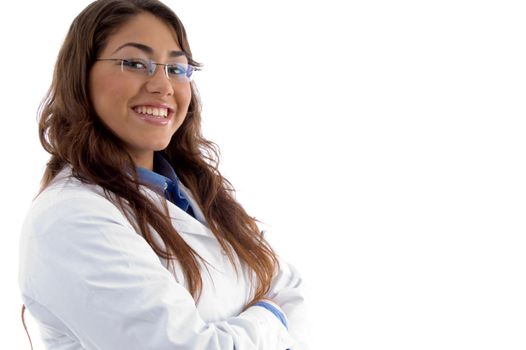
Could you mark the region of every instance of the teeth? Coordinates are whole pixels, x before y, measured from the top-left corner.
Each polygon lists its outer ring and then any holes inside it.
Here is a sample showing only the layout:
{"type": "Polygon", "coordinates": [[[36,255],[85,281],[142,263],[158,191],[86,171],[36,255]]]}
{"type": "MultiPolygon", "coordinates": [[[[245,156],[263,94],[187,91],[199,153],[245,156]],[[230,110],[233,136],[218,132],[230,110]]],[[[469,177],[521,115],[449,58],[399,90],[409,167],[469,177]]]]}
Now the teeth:
{"type": "Polygon", "coordinates": [[[166,108],[159,108],[147,106],[139,106],[134,108],[134,109],[137,113],[150,115],[156,117],[161,117],[166,118],[168,114],[168,109],[166,108]]]}

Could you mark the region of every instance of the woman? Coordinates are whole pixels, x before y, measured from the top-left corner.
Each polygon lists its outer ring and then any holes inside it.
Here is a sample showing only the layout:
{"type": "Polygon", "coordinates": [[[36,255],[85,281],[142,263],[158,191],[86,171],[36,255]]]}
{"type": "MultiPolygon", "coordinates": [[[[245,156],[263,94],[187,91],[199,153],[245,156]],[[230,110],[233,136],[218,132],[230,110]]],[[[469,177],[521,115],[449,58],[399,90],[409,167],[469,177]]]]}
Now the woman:
{"type": "Polygon", "coordinates": [[[24,304],[39,324],[47,349],[303,349],[301,330],[303,299],[299,290],[300,280],[293,268],[280,261],[260,233],[255,222],[234,199],[232,188],[217,170],[217,156],[212,143],[201,137],[199,100],[191,78],[200,65],[193,60],[183,25],[172,11],[156,0],[98,0],[87,7],[73,22],[59,55],[50,91],[40,110],[40,136],[43,146],[51,155],[43,179],[43,185],[25,221],[21,240],[20,283],[24,304]]]}

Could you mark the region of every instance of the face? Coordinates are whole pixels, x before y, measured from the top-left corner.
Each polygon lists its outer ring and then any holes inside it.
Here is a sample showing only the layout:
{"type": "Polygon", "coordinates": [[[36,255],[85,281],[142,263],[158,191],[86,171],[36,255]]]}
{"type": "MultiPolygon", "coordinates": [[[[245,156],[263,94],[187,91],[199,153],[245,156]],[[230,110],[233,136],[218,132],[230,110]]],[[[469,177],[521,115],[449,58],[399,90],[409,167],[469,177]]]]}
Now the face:
{"type": "MultiPolygon", "coordinates": [[[[184,120],[188,109],[191,97],[190,82],[182,82],[166,77],[164,66],[157,66],[154,75],[141,74],[123,65],[120,60],[97,60],[89,73],[89,92],[95,111],[101,119],[125,144],[137,165],[151,169],[153,162],[153,152],[166,148],[172,137],[184,120]]],[[[186,63],[187,59],[181,52],[174,30],[164,22],[151,14],[145,13],[134,17],[123,25],[112,35],[108,38],[106,47],[99,53],[98,58],[151,60],[162,64],[186,63]]]]}

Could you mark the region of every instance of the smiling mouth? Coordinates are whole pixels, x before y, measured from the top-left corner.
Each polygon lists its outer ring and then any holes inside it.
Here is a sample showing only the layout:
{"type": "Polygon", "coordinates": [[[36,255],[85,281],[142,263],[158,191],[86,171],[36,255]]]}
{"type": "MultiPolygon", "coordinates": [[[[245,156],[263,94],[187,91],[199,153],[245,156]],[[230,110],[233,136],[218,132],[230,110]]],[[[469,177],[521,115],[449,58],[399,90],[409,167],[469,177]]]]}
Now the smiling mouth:
{"type": "Polygon", "coordinates": [[[166,119],[170,113],[170,109],[161,107],[143,106],[137,106],[132,109],[137,113],[145,116],[150,117],[166,119]]]}

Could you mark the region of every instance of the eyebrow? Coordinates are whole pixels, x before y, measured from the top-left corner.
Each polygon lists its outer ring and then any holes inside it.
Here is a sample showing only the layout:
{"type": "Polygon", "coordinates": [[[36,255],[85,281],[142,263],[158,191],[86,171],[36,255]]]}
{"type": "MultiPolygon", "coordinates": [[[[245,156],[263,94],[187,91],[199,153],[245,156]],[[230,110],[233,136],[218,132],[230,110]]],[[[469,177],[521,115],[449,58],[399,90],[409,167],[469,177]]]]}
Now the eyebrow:
{"type": "MultiPolygon", "coordinates": [[[[154,50],[150,47],[146,45],[139,43],[133,42],[129,42],[122,45],[116,49],[113,53],[114,53],[125,47],[131,46],[136,48],[150,55],[154,54],[154,50]]],[[[186,56],[186,53],[182,51],[172,50],[174,51],[169,51],[168,57],[173,57],[186,56]]]]}

